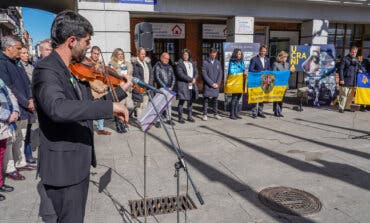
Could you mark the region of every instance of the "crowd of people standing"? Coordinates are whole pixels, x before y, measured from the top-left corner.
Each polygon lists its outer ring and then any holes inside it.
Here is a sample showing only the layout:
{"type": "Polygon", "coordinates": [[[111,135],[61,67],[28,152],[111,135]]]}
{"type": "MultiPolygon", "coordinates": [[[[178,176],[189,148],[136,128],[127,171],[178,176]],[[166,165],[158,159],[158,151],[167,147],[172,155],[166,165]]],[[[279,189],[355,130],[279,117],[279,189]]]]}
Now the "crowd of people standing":
{"type": "MultiPolygon", "coordinates": [[[[20,40],[13,36],[7,36],[1,39],[0,64],[0,167],[5,174],[0,174],[0,192],[11,192],[15,188],[5,183],[4,178],[15,180],[25,180],[20,171],[30,171],[36,169],[37,160],[32,154],[31,138],[32,126],[37,120],[34,98],[31,88],[31,84],[35,66],[37,66],[54,51],[50,39],[45,40],[40,43],[40,57],[32,63],[27,47],[23,47],[20,40]]],[[[212,105],[213,116],[217,121],[222,119],[218,107],[218,99],[224,75],[221,63],[217,58],[218,51],[214,48],[210,49],[208,58],[202,61],[201,74],[198,73],[198,67],[189,49],[183,49],[180,54],[180,59],[173,64],[170,60],[169,52],[162,52],[160,60],[153,65],[144,48],[137,48],[137,55],[129,60],[125,60],[125,53],[120,47],[114,50],[106,67],[102,55],[102,50],[97,46],[93,46],[90,51],[90,55],[82,61],[103,73],[109,68],[122,79],[131,81],[133,77],[158,88],[163,88],[175,93],[178,100],[177,110],[178,116],[178,123],[195,122],[193,111],[193,104],[199,96],[197,81],[200,77],[203,81],[203,114],[200,120],[207,121],[209,116],[209,104],[212,105]],[[186,102],[186,112],[186,119],[184,113],[184,106],[186,102]]],[[[234,120],[241,119],[240,112],[240,99],[246,92],[245,81],[248,77],[248,72],[258,72],[270,70],[279,71],[289,70],[288,53],[284,51],[279,52],[274,63],[271,63],[267,55],[268,47],[262,44],[257,55],[251,59],[249,67],[245,65],[242,49],[234,49],[229,64],[225,82],[225,93],[231,94],[230,112],[229,119],[234,120]]],[[[103,99],[121,103],[130,111],[129,116],[139,118],[149,103],[149,96],[132,87],[125,88],[125,93],[117,93],[115,89],[104,81],[96,79],[89,82],[92,97],[95,101],[103,99]]],[[[370,58],[364,60],[362,65],[357,59],[358,47],[352,47],[349,54],[345,56],[338,67],[339,79],[339,102],[338,109],[340,114],[349,109],[354,95],[358,73],[363,71],[370,70],[370,58]]],[[[251,118],[266,118],[263,112],[264,103],[251,104],[251,118]]],[[[168,125],[175,125],[172,115],[172,102],[168,104],[163,114],[168,125]]],[[[104,118],[96,120],[97,128],[96,133],[100,135],[111,135],[111,131],[104,129],[104,118]]],[[[273,112],[276,117],[283,117],[283,102],[273,102],[273,112]]],[[[122,133],[127,132],[127,127],[119,118],[114,117],[117,132],[122,133]]],[[[4,195],[0,193],[0,201],[5,199],[4,195]]],[[[156,122],[155,126],[160,128],[160,123],[156,122]]],[[[361,109],[366,110],[365,105],[361,109]]]]}

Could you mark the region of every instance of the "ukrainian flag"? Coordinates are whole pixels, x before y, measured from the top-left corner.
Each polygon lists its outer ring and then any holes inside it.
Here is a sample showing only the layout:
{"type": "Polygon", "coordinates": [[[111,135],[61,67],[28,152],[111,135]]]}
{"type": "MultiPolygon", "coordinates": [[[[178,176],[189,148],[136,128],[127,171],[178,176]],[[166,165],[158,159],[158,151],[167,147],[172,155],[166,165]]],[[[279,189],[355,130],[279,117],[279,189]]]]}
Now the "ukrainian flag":
{"type": "Polygon", "coordinates": [[[244,61],[237,62],[239,61],[230,61],[228,69],[228,74],[226,80],[224,92],[227,94],[241,93],[245,93],[246,88],[245,85],[244,70],[246,69],[244,61]]]}
{"type": "Polygon", "coordinates": [[[355,99],[355,103],[358,104],[366,105],[370,105],[370,73],[365,73],[365,72],[359,74],[357,80],[357,85],[355,99]]]}
{"type": "Polygon", "coordinates": [[[272,102],[278,102],[282,101],[285,94],[290,76],[290,71],[286,70],[284,71],[273,71],[251,72],[248,73],[248,103],[272,102]]]}

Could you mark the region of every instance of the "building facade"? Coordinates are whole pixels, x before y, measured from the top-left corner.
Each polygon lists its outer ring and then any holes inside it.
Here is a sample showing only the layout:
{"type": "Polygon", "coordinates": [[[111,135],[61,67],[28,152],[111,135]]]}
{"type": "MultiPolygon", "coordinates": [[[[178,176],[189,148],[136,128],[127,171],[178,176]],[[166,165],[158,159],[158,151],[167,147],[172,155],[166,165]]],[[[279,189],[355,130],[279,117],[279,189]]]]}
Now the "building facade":
{"type": "Polygon", "coordinates": [[[11,7],[5,8],[0,8],[0,39],[2,36],[11,35],[15,35],[19,37],[20,38],[22,38],[23,25],[21,8],[12,6],[11,7]]]}
{"type": "Polygon", "coordinates": [[[219,59],[222,60],[222,43],[226,41],[231,42],[255,42],[269,45],[269,57],[274,57],[280,49],[288,51],[291,44],[324,44],[331,43],[336,46],[336,56],[342,56],[348,53],[351,45],[358,45],[360,55],[367,57],[370,53],[370,1],[330,1],[304,0],[300,1],[288,0],[263,0],[255,1],[233,0],[226,1],[221,0],[110,0],[103,2],[96,0],[80,0],[77,5],[78,11],[92,22],[95,32],[92,43],[100,46],[104,52],[105,58],[109,59],[111,52],[118,46],[126,52],[126,58],[136,54],[134,39],[135,24],[142,22],[149,22],[153,24],[154,49],[150,56],[154,62],[159,59],[159,54],[164,51],[170,52],[172,62],[179,59],[179,52],[186,47],[192,51],[194,60],[201,66],[201,62],[207,55],[209,48],[214,47],[219,49],[219,59]]]}

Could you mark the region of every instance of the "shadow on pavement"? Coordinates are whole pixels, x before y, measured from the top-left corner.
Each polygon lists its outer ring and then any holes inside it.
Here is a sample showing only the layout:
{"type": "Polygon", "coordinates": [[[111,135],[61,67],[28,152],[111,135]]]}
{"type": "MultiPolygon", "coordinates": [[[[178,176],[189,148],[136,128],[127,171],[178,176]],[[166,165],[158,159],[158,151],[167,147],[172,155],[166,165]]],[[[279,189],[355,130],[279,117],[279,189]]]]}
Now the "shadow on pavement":
{"type": "Polygon", "coordinates": [[[332,149],[340,151],[346,153],[350,154],[367,159],[370,159],[370,154],[360,151],[355,150],[340,146],[327,143],[318,141],[300,136],[295,135],[285,132],[277,130],[256,124],[252,123],[247,123],[247,125],[248,125],[260,128],[274,132],[291,137],[309,142],[322,146],[332,149]]]}
{"type": "MultiPolygon", "coordinates": [[[[142,223],[140,220],[136,219],[132,220],[132,218],[130,212],[126,209],[124,207],[106,188],[101,192],[105,195],[109,198],[110,198],[115,208],[122,218],[122,220],[124,223],[128,223],[137,222],[142,223]]],[[[91,183],[99,189],[99,183],[95,181],[91,180],[90,181],[91,183]]]]}
{"type": "Polygon", "coordinates": [[[294,118],[295,120],[304,122],[309,123],[311,123],[323,126],[328,126],[334,128],[342,129],[346,130],[360,133],[365,134],[365,136],[369,136],[370,134],[370,132],[368,131],[356,129],[344,127],[342,126],[338,126],[330,124],[317,122],[313,121],[306,120],[298,118],[294,118]]]}
{"type": "MultiPolygon", "coordinates": [[[[340,180],[347,183],[358,187],[366,190],[370,190],[370,174],[367,172],[355,167],[345,164],[332,162],[321,160],[316,160],[316,162],[321,163],[325,167],[319,167],[309,163],[289,157],[279,153],[270,150],[258,145],[242,140],[238,138],[210,128],[206,126],[200,126],[203,128],[214,132],[229,139],[231,139],[256,151],[288,165],[296,169],[306,172],[316,173],[321,175],[340,180]],[[345,170],[344,175],[341,171],[345,170]]],[[[268,128],[257,126],[259,125],[253,125],[253,126],[262,128],[267,129],[273,131],[277,131],[268,128]]],[[[281,132],[280,132],[282,134],[286,134],[281,132]]]]}
{"type": "MultiPolygon", "coordinates": [[[[188,153],[183,151],[183,154],[186,162],[205,176],[208,180],[220,183],[224,185],[234,192],[237,193],[247,201],[252,204],[257,208],[273,218],[278,222],[283,223],[295,223],[299,222],[310,223],[315,223],[315,221],[306,218],[302,216],[297,217],[278,213],[273,211],[262,205],[258,199],[258,192],[256,191],[247,184],[241,180],[237,180],[203,161],[192,155],[188,153]]],[[[175,152],[171,145],[166,141],[159,137],[150,133],[148,133],[152,138],[158,141],[169,148],[172,152],[176,153],[175,152]]],[[[207,201],[205,199],[205,204],[207,201]]]]}

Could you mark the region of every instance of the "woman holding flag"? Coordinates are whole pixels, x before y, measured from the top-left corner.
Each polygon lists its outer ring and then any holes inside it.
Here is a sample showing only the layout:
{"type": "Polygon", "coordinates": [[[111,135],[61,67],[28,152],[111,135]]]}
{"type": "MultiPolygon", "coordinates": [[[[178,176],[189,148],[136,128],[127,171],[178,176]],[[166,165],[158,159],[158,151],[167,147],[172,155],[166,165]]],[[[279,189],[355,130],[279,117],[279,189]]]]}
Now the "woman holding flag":
{"type": "Polygon", "coordinates": [[[239,115],[239,101],[242,94],[246,92],[245,84],[245,80],[247,73],[246,67],[244,63],[243,56],[241,49],[235,48],[229,62],[228,73],[226,80],[225,91],[226,94],[232,94],[231,106],[230,111],[230,118],[234,120],[237,119],[242,119],[239,115]]]}
{"type": "MultiPolygon", "coordinates": [[[[289,70],[290,66],[289,62],[287,62],[288,57],[288,53],[284,51],[280,51],[277,57],[277,61],[273,63],[272,70],[274,71],[278,71],[289,70]]],[[[278,117],[284,117],[282,114],[282,101],[280,102],[273,102],[273,107],[274,115],[278,117]]]]}

